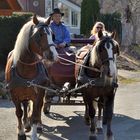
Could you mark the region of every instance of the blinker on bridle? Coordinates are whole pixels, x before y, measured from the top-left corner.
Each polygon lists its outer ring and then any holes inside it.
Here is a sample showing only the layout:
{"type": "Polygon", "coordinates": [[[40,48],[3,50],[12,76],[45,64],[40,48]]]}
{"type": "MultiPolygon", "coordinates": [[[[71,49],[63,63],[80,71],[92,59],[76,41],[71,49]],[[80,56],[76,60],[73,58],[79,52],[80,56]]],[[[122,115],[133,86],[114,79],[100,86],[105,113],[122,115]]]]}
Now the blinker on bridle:
{"type": "MultiPolygon", "coordinates": [[[[47,33],[49,36],[50,34],[50,32],[48,28],[49,28],[49,26],[43,23],[39,23],[39,24],[34,26],[33,28],[35,29],[36,27],[38,29],[43,28],[46,34],[47,33]]],[[[47,45],[48,47],[55,46],[57,46],[53,43],[47,45]]],[[[38,44],[40,43],[38,42],[37,40],[38,44]]],[[[32,28],[32,30],[33,30],[33,29],[32,28]]],[[[32,37],[32,36],[31,35],[31,37],[32,37]]]]}

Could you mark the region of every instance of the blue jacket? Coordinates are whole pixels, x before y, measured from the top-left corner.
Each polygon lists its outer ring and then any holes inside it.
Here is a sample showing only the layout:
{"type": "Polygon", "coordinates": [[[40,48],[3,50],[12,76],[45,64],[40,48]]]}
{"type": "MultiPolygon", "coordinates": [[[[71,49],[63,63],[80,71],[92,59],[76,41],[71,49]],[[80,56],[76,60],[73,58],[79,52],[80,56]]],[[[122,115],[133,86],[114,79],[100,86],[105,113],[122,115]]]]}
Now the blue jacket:
{"type": "Polygon", "coordinates": [[[50,27],[52,30],[55,36],[55,38],[54,43],[58,45],[59,44],[65,42],[67,44],[69,44],[71,40],[70,39],[70,33],[67,28],[63,23],[60,23],[59,25],[53,22],[51,22],[50,27]]]}

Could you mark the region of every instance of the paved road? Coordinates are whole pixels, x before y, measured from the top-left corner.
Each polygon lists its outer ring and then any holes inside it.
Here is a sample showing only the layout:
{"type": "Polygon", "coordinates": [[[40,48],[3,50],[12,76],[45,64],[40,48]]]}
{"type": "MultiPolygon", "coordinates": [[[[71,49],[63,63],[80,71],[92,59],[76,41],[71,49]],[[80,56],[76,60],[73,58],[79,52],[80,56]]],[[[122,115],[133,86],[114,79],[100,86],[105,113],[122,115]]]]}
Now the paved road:
{"type": "MultiPolygon", "coordinates": [[[[120,84],[120,85],[116,94],[115,101],[115,105],[113,123],[114,140],[140,140],[140,82],[134,82],[136,83],[126,84],[120,84]]],[[[85,106],[52,106],[50,115],[46,117],[43,113],[42,116],[44,127],[43,133],[40,137],[39,136],[40,140],[88,140],[88,131],[89,129],[87,125],[86,127],[83,121],[84,107],[85,106]]],[[[7,100],[0,100],[0,140],[15,140],[17,139],[16,134],[16,118],[14,112],[14,107],[12,103],[7,100]]],[[[122,76],[139,80],[140,78],[140,73],[134,73],[126,71],[119,71],[119,74],[122,76]]],[[[99,140],[104,140],[104,136],[102,134],[100,137],[99,135],[99,140]]],[[[30,134],[27,133],[28,138],[26,139],[29,140],[30,134]]]]}

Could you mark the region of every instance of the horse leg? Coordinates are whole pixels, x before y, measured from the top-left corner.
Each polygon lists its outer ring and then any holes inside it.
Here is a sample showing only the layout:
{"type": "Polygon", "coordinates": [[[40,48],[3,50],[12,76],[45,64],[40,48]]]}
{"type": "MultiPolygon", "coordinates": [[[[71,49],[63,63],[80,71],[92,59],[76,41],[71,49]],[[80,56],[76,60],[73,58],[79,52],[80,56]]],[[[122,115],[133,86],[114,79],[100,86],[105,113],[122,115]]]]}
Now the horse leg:
{"type": "Polygon", "coordinates": [[[93,104],[93,102],[90,98],[89,100],[91,101],[88,101],[89,110],[90,124],[90,135],[89,139],[92,140],[96,140],[97,138],[95,126],[96,125],[95,122],[95,116],[96,110],[93,104]]]}
{"type": "Polygon", "coordinates": [[[42,128],[41,123],[42,125],[41,118],[41,112],[43,104],[44,91],[45,90],[39,89],[43,91],[41,92],[42,91],[38,91],[39,94],[36,95],[37,97],[35,101],[33,101],[33,106],[32,121],[33,125],[32,126],[32,137],[31,135],[32,140],[38,140],[37,136],[37,132],[41,133],[42,132],[42,128]]]}
{"type": "Polygon", "coordinates": [[[24,127],[22,122],[22,118],[23,112],[21,107],[21,103],[16,101],[15,102],[13,101],[15,105],[16,109],[16,115],[18,119],[18,133],[17,131],[18,135],[18,140],[26,140],[26,136],[24,131],[24,127]]]}
{"type": "Polygon", "coordinates": [[[84,96],[83,99],[85,105],[85,109],[84,120],[86,125],[90,125],[89,110],[89,108],[86,100],[84,96]]]}
{"type": "Polygon", "coordinates": [[[38,140],[37,133],[37,126],[38,120],[36,114],[37,116],[37,107],[36,103],[37,105],[36,101],[37,100],[33,101],[33,102],[34,103],[30,102],[30,109],[32,110],[31,121],[32,125],[31,132],[31,140],[38,140]]]}
{"type": "Polygon", "coordinates": [[[49,114],[51,105],[51,100],[52,100],[50,96],[47,95],[49,94],[45,93],[44,101],[44,105],[43,110],[44,114],[49,114]]]}
{"type": "Polygon", "coordinates": [[[103,97],[99,97],[98,104],[97,103],[98,107],[98,115],[96,124],[97,126],[97,130],[98,134],[102,134],[103,132],[102,120],[102,116],[103,104],[103,97]]]}
{"type": "Polygon", "coordinates": [[[112,95],[105,98],[105,102],[104,115],[105,119],[107,123],[107,137],[112,137],[113,135],[113,133],[111,129],[111,125],[113,113],[114,105],[114,94],[112,94],[112,95]]]}
{"type": "Polygon", "coordinates": [[[28,106],[29,104],[27,100],[22,102],[24,109],[24,114],[23,118],[24,126],[26,130],[25,132],[29,132],[31,130],[30,119],[29,121],[28,110],[28,106]]]}

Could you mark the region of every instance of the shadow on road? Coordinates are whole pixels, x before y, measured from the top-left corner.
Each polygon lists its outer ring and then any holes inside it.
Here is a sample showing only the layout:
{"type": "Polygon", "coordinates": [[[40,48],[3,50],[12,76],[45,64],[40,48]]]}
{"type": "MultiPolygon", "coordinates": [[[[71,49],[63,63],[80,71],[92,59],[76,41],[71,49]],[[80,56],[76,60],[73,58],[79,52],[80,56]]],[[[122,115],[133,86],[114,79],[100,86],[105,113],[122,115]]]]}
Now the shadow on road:
{"type": "MultiPolygon", "coordinates": [[[[76,139],[84,140],[88,140],[89,128],[89,127],[84,124],[83,116],[83,112],[77,111],[79,112],[75,111],[77,112],[73,112],[77,115],[76,116],[72,116],[66,117],[62,115],[56,113],[52,113],[52,112],[48,115],[46,116],[53,120],[58,121],[66,121],[64,122],[68,125],[66,126],[56,126],[50,127],[52,126],[43,125],[43,127],[44,127],[42,136],[46,138],[49,138],[49,140],[78,140],[76,139]]],[[[126,139],[129,140],[136,139],[140,140],[140,132],[139,134],[140,126],[140,120],[138,120],[131,118],[131,117],[120,114],[114,114],[112,125],[112,127],[114,134],[114,140],[122,140],[126,139]]],[[[98,140],[104,140],[105,138],[106,126],[104,126],[104,134],[100,135],[98,135],[98,140]]]]}
{"type": "Polygon", "coordinates": [[[9,100],[5,99],[0,99],[0,108],[13,108],[14,106],[13,102],[9,100]]]}

